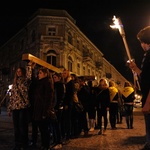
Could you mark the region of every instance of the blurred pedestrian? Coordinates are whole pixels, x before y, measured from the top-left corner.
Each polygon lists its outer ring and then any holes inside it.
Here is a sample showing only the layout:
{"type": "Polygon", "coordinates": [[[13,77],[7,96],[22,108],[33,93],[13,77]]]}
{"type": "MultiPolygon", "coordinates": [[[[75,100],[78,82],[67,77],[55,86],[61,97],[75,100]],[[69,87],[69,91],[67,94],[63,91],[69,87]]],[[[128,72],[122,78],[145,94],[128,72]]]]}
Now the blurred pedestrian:
{"type": "Polygon", "coordinates": [[[146,128],[146,143],[143,149],[144,150],[150,150],[150,70],[149,72],[150,66],[150,26],[147,26],[139,31],[137,35],[137,39],[138,39],[144,52],[144,54],[143,59],[141,64],[141,68],[138,68],[134,61],[130,61],[129,64],[130,68],[137,73],[138,76],[140,80],[140,86],[142,94],[142,111],[144,115],[146,128]]]}

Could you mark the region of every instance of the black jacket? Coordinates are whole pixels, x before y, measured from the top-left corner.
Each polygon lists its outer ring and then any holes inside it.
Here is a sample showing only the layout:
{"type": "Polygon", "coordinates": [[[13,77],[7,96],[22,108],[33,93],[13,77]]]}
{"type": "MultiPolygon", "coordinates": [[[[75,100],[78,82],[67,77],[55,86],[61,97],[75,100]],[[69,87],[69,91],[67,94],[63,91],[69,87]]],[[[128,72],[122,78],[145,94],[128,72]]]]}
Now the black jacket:
{"type": "Polygon", "coordinates": [[[147,54],[143,63],[142,71],[140,75],[140,83],[142,95],[142,106],[144,106],[145,102],[149,92],[150,88],[150,70],[149,72],[150,66],[150,49],[149,51],[148,49],[147,54]]]}

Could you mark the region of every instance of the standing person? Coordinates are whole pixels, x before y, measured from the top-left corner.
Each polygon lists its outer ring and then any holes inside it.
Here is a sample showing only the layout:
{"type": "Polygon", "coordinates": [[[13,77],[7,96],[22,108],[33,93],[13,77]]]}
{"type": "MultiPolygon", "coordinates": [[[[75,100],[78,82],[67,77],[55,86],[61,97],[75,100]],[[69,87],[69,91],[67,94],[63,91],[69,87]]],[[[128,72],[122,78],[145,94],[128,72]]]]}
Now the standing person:
{"type": "Polygon", "coordinates": [[[89,100],[88,105],[89,103],[88,108],[88,112],[89,126],[89,130],[90,132],[94,131],[95,126],[96,112],[96,93],[95,88],[94,86],[93,88],[92,81],[88,81],[89,90],[89,94],[88,98],[89,100]]]}
{"type": "Polygon", "coordinates": [[[54,138],[54,144],[55,144],[53,148],[54,149],[58,149],[62,148],[62,134],[61,136],[62,130],[62,119],[63,105],[63,101],[65,92],[64,85],[62,81],[62,77],[61,73],[54,73],[53,75],[54,85],[55,99],[56,103],[54,109],[55,107],[55,111],[56,113],[57,119],[52,120],[52,129],[54,132],[53,136],[54,138]]]}
{"type": "Polygon", "coordinates": [[[71,74],[71,78],[73,82],[74,86],[74,89],[73,102],[71,116],[71,138],[76,138],[80,135],[81,131],[80,128],[81,130],[80,125],[81,125],[80,122],[80,117],[82,113],[82,111],[79,111],[76,106],[78,105],[76,104],[80,102],[77,94],[78,93],[80,84],[79,83],[79,79],[75,74],[71,74]]]}
{"type": "Polygon", "coordinates": [[[125,108],[125,117],[126,121],[127,129],[133,129],[133,106],[135,97],[134,94],[135,94],[134,89],[130,83],[131,82],[127,82],[127,80],[124,84],[124,87],[122,91],[122,97],[124,105],[123,107],[125,108]]]}
{"type": "Polygon", "coordinates": [[[84,108],[82,113],[80,114],[81,130],[81,132],[83,128],[84,131],[84,136],[87,136],[88,134],[88,130],[89,132],[88,126],[87,115],[89,107],[90,91],[89,87],[85,82],[85,80],[83,76],[81,79],[80,77],[80,87],[78,92],[78,96],[79,100],[83,106],[83,108],[84,108]]]}
{"type": "Polygon", "coordinates": [[[32,117],[34,122],[39,129],[41,136],[41,150],[48,150],[48,149],[50,145],[50,141],[49,126],[49,109],[53,107],[53,85],[50,81],[49,72],[49,70],[43,67],[42,66],[39,70],[38,75],[38,80],[36,81],[36,85],[33,91],[34,95],[33,111],[33,115],[32,117]]]}
{"type": "Polygon", "coordinates": [[[118,102],[118,107],[117,120],[117,124],[122,124],[123,117],[122,114],[123,102],[120,89],[118,88],[119,101],[118,102]]]}
{"type": "Polygon", "coordinates": [[[119,98],[118,89],[117,89],[114,81],[109,81],[109,85],[110,99],[109,115],[110,124],[112,129],[115,130],[113,129],[117,129],[116,124],[117,117],[118,111],[118,106],[119,98]]]}
{"type": "Polygon", "coordinates": [[[13,150],[25,150],[28,145],[28,114],[30,103],[29,104],[28,92],[28,88],[29,84],[28,83],[28,79],[26,75],[26,69],[22,67],[19,67],[16,71],[15,73],[13,85],[11,90],[11,94],[10,99],[8,106],[8,115],[10,116],[12,112],[12,114],[14,129],[15,146],[13,150]]]}
{"type": "Polygon", "coordinates": [[[74,87],[75,89],[74,85],[74,81],[71,78],[69,70],[67,70],[65,69],[62,73],[63,81],[65,85],[65,94],[63,104],[63,129],[62,134],[63,140],[63,144],[67,144],[69,142],[71,134],[71,122],[73,102],[74,94],[74,90],[75,92],[74,87]]]}
{"type": "Polygon", "coordinates": [[[99,92],[97,96],[97,114],[98,120],[99,130],[98,134],[101,135],[102,133],[102,116],[104,119],[104,128],[103,133],[105,133],[107,128],[108,123],[107,112],[108,110],[109,112],[110,99],[109,88],[108,83],[106,79],[102,78],[101,80],[100,78],[99,87],[99,92]]]}
{"type": "Polygon", "coordinates": [[[31,139],[29,143],[30,148],[36,148],[37,146],[37,142],[38,134],[39,130],[38,132],[38,127],[36,123],[35,122],[32,117],[33,113],[34,101],[34,92],[33,92],[36,86],[37,76],[35,74],[35,70],[34,68],[36,65],[37,64],[32,62],[30,65],[31,69],[32,69],[31,80],[31,84],[30,84],[28,92],[30,104],[31,104],[30,109],[30,120],[31,118],[30,122],[31,120],[32,132],[31,139]]]}
{"type": "Polygon", "coordinates": [[[141,69],[139,69],[135,63],[136,62],[131,61],[129,64],[130,68],[134,71],[136,72],[140,79],[140,84],[142,95],[142,111],[144,115],[145,120],[146,132],[146,143],[143,149],[141,150],[150,150],[150,70],[149,72],[150,66],[150,26],[148,26],[140,30],[138,34],[137,33],[137,38],[141,44],[141,46],[144,52],[143,61],[142,59],[141,69]]]}

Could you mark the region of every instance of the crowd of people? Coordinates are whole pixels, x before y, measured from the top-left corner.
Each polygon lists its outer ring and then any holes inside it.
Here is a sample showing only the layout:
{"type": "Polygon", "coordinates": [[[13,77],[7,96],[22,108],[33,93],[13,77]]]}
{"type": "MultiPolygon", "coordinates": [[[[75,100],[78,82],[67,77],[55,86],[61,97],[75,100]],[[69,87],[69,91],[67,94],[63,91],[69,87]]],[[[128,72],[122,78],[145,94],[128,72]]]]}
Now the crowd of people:
{"type": "Polygon", "coordinates": [[[24,150],[29,148],[27,147],[37,148],[38,136],[40,133],[41,145],[40,150],[58,149],[62,148],[63,145],[68,143],[71,140],[69,139],[78,138],[83,132],[85,137],[91,132],[98,128],[98,135],[106,134],[108,123],[110,121],[111,129],[113,130],[117,129],[116,124],[122,122],[121,108],[125,105],[126,113],[126,122],[128,130],[133,128],[133,112],[134,90],[132,86],[129,82],[125,82],[124,88],[121,90],[117,87],[115,82],[110,80],[110,81],[105,78],[101,78],[97,86],[93,86],[92,81],[90,80],[85,80],[84,76],[78,78],[75,74],[71,74],[68,70],[64,69],[63,73],[55,73],[51,72],[46,68],[42,67],[37,69],[37,74],[35,70],[36,63],[30,62],[28,65],[28,68],[27,72],[24,68],[20,67],[16,70],[13,86],[12,86],[10,99],[8,107],[8,114],[13,117],[14,130],[15,146],[13,150],[24,150]],[[29,140],[28,129],[30,122],[32,126],[32,135],[29,140]],[[104,125],[102,124],[104,119],[104,125]]]}
{"type": "MultiPolygon", "coordinates": [[[[79,78],[74,74],[70,75],[70,71],[65,70],[60,74],[57,73],[53,74],[49,73],[49,70],[45,68],[40,68],[36,77],[33,71],[28,74],[25,68],[19,67],[15,73],[13,85],[11,91],[10,100],[8,106],[8,116],[12,115],[14,128],[14,138],[15,146],[13,150],[24,150],[29,146],[36,147],[39,131],[41,136],[41,150],[48,150],[52,144],[54,149],[57,149],[61,148],[63,144],[67,144],[71,138],[77,138],[83,130],[85,137],[90,132],[94,131],[95,128],[99,129],[98,135],[106,134],[108,122],[109,120],[112,130],[117,130],[116,123],[122,123],[122,107],[125,111],[125,117],[127,129],[133,129],[133,105],[135,90],[129,81],[124,83],[124,88],[119,90],[114,81],[109,81],[104,78],[100,79],[99,84],[94,88],[91,81],[87,81],[83,78],[79,78]],[[29,143],[28,128],[30,122],[32,125],[32,136],[31,143],[29,143]],[[107,117],[109,112],[109,119],[107,117]],[[104,121],[104,126],[103,123],[102,118],[104,121]],[[53,144],[50,142],[53,141],[53,144]]],[[[144,115],[146,134],[146,143],[142,150],[150,150],[150,79],[149,81],[150,74],[149,70],[150,66],[150,25],[140,30],[136,37],[138,39],[144,52],[142,63],[139,69],[133,60],[129,61],[129,66],[137,75],[140,80],[140,84],[142,96],[142,111],[144,115]]],[[[31,71],[30,66],[34,71],[35,64],[30,63],[27,69],[31,71]]]]}

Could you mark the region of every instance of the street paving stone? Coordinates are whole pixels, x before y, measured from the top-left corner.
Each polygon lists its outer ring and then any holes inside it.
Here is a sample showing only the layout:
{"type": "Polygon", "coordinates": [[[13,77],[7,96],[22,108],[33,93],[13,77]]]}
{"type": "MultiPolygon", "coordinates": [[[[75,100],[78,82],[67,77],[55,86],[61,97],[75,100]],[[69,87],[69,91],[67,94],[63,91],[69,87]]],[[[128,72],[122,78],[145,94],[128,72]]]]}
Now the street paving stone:
{"type": "MultiPolygon", "coordinates": [[[[127,129],[126,126],[125,122],[125,118],[123,118],[123,123],[121,124],[117,124],[117,129],[115,130],[111,130],[109,122],[108,124],[108,128],[105,135],[97,135],[98,131],[97,129],[92,132],[89,132],[89,135],[85,137],[82,133],[79,138],[73,139],[71,139],[69,143],[67,145],[63,145],[62,150],[138,150],[143,147],[145,140],[145,129],[144,118],[141,112],[139,109],[134,112],[134,128],[132,129],[127,129]]],[[[13,126],[11,117],[8,117],[6,112],[4,108],[2,108],[2,111],[0,115],[0,150],[12,150],[14,145],[13,126]]],[[[31,130],[29,130],[29,136],[31,136],[31,130]]],[[[40,138],[38,144],[40,145],[40,138]]]]}

